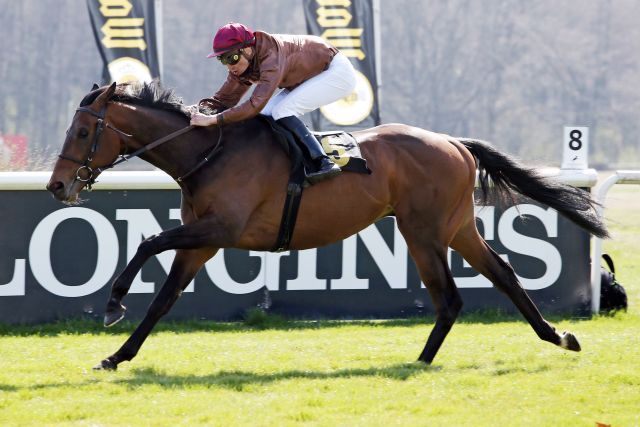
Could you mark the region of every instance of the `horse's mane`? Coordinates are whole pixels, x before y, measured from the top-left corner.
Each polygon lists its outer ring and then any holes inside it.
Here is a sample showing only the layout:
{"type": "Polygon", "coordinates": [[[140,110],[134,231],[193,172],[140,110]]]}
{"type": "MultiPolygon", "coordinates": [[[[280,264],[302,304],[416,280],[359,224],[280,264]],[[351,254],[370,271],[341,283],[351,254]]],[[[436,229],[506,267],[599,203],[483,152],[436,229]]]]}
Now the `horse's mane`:
{"type": "MultiPolygon", "coordinates": [[[[110,100],[120,102],[176,112],[188,117],[190,117],[181,98],[175,94],[173,89],[164,89],[156,79],[149,83],[126,83],[118,84],[115,92],[110,100]]],[[[92,91],[84,97],[79,106],[87,106],[93,103],[98,96],[106,90],[106,86],[92,91]]]]}

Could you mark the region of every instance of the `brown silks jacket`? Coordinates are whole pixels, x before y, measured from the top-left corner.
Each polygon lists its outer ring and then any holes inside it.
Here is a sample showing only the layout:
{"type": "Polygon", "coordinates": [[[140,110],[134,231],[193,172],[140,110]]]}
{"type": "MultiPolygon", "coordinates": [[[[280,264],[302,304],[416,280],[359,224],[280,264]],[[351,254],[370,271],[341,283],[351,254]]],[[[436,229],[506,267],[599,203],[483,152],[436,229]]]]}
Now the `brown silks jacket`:
{"type": "Polygon", "coordinates": [[[206,100],[211,108],[225,110],[222,119],[223,123],[238,122],[256,116],[264,107],[277,88],[293,89],[305,81],[319,74],[328,68],[333,58],[337,54],[338,50],[319,37],[307,35],[290,35],[272,34],[255,31],[256,42],[254,48],[254,54],[247,69],[242,75],[238,76],[229,73],[225,82],[215,94],[212,99],[206,100]],[[256,86],[250,98],[241,104],[236,105],[254,83],[256,86]]]}

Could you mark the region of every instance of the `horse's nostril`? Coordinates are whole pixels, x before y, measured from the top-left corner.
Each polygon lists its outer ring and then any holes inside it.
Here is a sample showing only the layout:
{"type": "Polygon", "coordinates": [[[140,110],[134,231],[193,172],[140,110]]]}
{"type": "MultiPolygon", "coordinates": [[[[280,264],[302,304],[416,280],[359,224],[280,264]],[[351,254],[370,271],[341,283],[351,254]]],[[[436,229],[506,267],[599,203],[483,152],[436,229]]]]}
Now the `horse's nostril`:
{"type": "Polygon", "coordinates": [[[51,182],[46,186],[47,190],[53,193],[54,193],[60,190],[64,186],[62,182],[58,181],[54,181],[56,182],[51,182]]]}

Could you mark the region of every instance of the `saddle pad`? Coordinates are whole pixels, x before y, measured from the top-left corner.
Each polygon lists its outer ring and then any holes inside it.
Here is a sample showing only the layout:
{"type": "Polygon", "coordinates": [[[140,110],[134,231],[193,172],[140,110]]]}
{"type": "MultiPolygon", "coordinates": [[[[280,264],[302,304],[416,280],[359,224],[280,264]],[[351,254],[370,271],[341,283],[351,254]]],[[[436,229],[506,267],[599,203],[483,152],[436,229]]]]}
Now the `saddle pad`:
{"type": "Polygon", "coordinates": [[[371,174],[370,170],[367,166],[366,160],[362,156],[359,146],[355,138],[350,134],[342,131],[336,132],[312,132],[321,144],[325,152],[331,159],[335,163],[344,171],[371,174]]]}

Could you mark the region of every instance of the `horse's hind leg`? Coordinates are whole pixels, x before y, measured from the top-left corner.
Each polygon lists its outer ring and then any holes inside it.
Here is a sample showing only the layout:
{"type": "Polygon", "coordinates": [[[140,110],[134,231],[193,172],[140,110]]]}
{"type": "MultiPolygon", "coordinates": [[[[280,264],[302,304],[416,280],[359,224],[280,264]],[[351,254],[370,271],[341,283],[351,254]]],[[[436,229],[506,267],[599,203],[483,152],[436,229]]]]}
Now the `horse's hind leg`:
{"type": "Polygon", "coordinates": [[[451,243],[451,247],[460,253],[467,262],[475,269],[490,280],[496,288],[507,295],[530,324],[536,333],[542,340],[550,342],[569,350],[580,351],[580,345],[573,334],[565,332],[561,337],[543,317],[535,305],[522,287],[511,265],[504,261],[486,242],[479,234],[472,218],[459,231],[451,243]]]}
{"type": "Polygon", "coordinates": [[[130,337],[116,353],[101,361],[94,369],[115,370],[120,362],[131,360],[138,352],[143,343],[161,317],[166,314],[177,300],[184,289],[195,276],[205,262],[218,252],[216,248],[204,248],[195,250],[178,250],[175,257],[169,274],[163,286],[149,307],[145,317],[130,337]]]}
{"type": "MultiPolygon", "coordinates": [[[[436,314],[435,324],[429,336],[425,346],[418,359],[430,365],[455,321],[462,307],[462,300],[456,287],[450,270],[447,263],[446,247],[437,243],[436,239],[425,234],[420,238],[415,231],[407,230],[403,234],[422,280],[428,290],[434,305],[436,314]]],[[[400,231],[404,228],[399,221],[400,231]]]]}
{"type": "Polygon", "coordinates": [[[419,254],[420,262],[416,261],[420,275],[431,296],[436,312],[436,321],[423,350],[417,360],[430,364],[433,360],[448,333],[452,327],[462,307],[463,303],[455,284],[446,259],[446,251],[438,251],[434,253],[435,256],[422,259],[419,254]]]}

